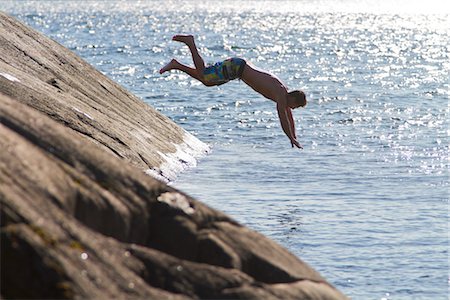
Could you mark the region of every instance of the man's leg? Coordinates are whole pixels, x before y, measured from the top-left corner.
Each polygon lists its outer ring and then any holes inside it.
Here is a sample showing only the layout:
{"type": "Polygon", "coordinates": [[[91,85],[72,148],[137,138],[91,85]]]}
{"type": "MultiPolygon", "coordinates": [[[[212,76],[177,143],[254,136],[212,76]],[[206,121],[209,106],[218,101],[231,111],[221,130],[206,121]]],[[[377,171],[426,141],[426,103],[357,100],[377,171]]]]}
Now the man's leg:
{"type": "Polygon", "coordinates": [[[205,64],[204,61],[200,55],[197,48],[195,44],[194,37],[191,35],[175,35],[172,39],[172,40],[184,43],[189,47],[193,60],[196,69],[198,74],[198,78],[203,77],[203,73],[205,68],[205,64]]]}
{"type": "Polygon", "coordinates": [[[175,59],[173,59],[167,64],[159,71],[160,73],[161,74],[167,71],[174,70],[179,70],[183,72],[200,81],[202,81],[202,80],[198,75],[198,73],[196,69],[190,67],[180,63],[175,59]]]}

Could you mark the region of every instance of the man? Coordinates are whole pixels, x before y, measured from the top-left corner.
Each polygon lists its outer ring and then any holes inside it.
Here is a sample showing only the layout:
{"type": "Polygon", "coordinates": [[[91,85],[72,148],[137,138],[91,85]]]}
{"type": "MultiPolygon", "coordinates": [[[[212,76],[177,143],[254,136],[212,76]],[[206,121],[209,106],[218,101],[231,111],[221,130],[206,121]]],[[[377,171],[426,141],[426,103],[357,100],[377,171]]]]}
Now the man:
{"type": "Polygon", "coordinates": [[[287,87],[275,75],[255,67],[244,60],[239,58],[232,58],[219,62],[212,66],[206,67],[202,58],[199,54],[192,35],[175,35],[172,40],[184,43],[189,47],[194,62],[195,68],[187,66],[173,59],[160,70],[160,74],[172,70],[179,70],[202,82],[205,86],[213,86],[220,85],[234,79],[239,78],[257,92],[276,103],[278,115],[284,132],[290,140],[292,147],[303,148],[297,140],[294,120],[291,109],[306,106],[307,102],[305,95],[302,91],[296,90],[288,93],[287,87]]]}

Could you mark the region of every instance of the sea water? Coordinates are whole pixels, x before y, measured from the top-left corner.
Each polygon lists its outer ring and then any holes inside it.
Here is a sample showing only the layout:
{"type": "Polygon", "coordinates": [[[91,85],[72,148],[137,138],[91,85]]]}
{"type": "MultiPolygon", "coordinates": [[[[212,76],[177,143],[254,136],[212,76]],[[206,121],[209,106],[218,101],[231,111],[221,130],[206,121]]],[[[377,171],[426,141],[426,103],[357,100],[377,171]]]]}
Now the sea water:
{"type": "Polygon", "coordinates": [[[449,13],[446,1],[304,1],[203,1],[85,1],[0,1],[0,8],[68,47],[97,68],[172,119],[178,124],[212,146],[211,154],[201,159],[197,167],[181,174],[172,184],[211,206],[227,213],[240,222],[275,240],[310,264],[339,289],[353,299],[447,299],[449,278],[448,239],[449,70],[450,34],[449,13]],[[288,140],[281,130],[274,103],[264,98],[237,80],[218,87],[206,87],[179,71],[159,75],[158,70],[173,57],[192,66],[189,50],[184,45],[170,40],[177,33],[194,33],[200,51],[206,62],[211,63],[233,56],[243,57],[259,67],[273,72],[292,89],[303,88],[309,101],[307,108],[294,110],[298,138],[304,150],[292,149],[288,140]]]}

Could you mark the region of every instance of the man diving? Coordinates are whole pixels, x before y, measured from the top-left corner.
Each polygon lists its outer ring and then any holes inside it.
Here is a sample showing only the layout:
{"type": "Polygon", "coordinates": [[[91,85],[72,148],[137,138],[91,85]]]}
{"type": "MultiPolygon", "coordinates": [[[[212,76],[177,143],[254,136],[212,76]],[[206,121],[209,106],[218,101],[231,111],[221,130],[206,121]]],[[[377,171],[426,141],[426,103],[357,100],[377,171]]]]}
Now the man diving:
{"type": "Polygon", "coordinates": [[[204,61],[198,52],[193,35],[175,35],[172,40],[184,43],[189,47],[193,60],[195,68],[187,66],[173,59],[160,70],[160,74],[173,70],[179,70],[198,80],[207,86],[216,86],[238,78],[242,80],[255,91],[276,103],[277,111],[283,131],[290,140],[292,147],[303,148],[297,140],[295,125],[292,113],[292,109],[306,106],[307,102],[304,92],[300,90],[296,90],[289,92],[285,84],[276,76],[266,71],[260,69],[240,58],[230,58],[211,66],[205,67],[204,61]]]}

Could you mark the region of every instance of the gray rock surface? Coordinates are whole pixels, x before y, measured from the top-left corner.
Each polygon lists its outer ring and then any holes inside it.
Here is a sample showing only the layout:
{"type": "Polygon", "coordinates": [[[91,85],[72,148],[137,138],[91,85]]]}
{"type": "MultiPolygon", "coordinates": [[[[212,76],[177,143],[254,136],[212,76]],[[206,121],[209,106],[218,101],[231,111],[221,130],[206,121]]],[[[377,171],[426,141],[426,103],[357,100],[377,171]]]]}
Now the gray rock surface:
{"type": "MultiPolygon", "coordinates": [[[[165,154],[179,153],[184,149],[205,149],[204,145],[170,121],[108,79],[63,47],[5,15],[0,13],[0,101],[0,266],[0,298],[84,299],[345,299],[345,297],[308,265],[271,240],[239,224],[229,217],[145,174],[141,169],[154,168],[160,170],[165,154]]],[[[179,156],[184,158],[190,150],[179,156]]]]}
{"type": "Polygon", "coordinates": [[[77,132],[86,138],[92,140],[107,151],[146,171],[151,175],[157,175],[161,178],[169,180],[173,179],[178,171],[195,163],[195,158],[208,150],[208,146],[184,130],[166,117],[108,78],[63,46],[1,12],[0,13],[0,80],[1,92],[46,114],[53,119],[77,132]]]}

